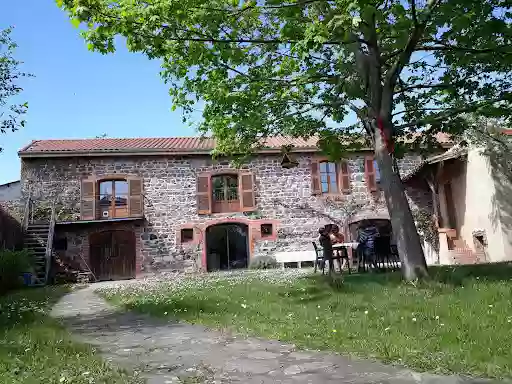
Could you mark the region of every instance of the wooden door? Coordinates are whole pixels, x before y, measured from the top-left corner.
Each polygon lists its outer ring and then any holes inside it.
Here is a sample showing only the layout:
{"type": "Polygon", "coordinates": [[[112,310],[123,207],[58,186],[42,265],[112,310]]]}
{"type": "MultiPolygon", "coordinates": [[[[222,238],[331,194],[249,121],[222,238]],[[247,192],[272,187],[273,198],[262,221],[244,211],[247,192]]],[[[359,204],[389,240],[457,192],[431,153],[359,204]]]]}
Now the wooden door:
{"type": "Polygon", "coordinates": [[[115,280],[131,278],[135,277],[135,258],[136,254],[135,239],[135,234],[131,231],[106,231],[91,235],[90,240],[90,254],[91,266],[95,275],[98,280],[115,280]]]}

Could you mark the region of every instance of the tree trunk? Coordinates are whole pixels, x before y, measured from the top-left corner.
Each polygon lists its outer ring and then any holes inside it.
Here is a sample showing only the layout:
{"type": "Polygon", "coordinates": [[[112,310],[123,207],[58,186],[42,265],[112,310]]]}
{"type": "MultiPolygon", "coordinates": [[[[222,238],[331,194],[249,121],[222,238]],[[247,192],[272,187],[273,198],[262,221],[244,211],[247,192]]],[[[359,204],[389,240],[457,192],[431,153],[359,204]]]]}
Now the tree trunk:
{"type": "MultiPolygon", "coordinates": [[[[383,189],[386,202],[390,216],[393,234],[396,241],[404,278],[409,281],[428,276],[427,266],[420,240],[405,192],[404,187],[399,176],[393,168],[393,160],[389,153],[378,127],[374,124],[373,128],[375,135],[375,158],[378,164],[380,172],[380,183],[383,189]]],[[[392,123],[387,121],[390,127],[392,123]]]]}

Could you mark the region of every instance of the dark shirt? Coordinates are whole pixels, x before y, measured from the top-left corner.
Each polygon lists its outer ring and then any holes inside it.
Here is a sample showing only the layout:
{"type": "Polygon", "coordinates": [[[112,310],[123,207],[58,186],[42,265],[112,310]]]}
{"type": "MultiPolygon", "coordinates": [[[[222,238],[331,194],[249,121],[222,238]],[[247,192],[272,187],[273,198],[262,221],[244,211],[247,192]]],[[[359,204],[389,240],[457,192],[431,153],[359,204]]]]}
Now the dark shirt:
{"type": "Polygon", "coordinates": [[[374,248],[375,239],[379,234],[377,228],[373,226],[370,226],[359,230],[358,238],[358,242],[365,245],[365,247],[370,248],[374,248]]]}
{"type": "Polygon", "coordinates": [[[333,250],[331,240],[329,236],[327,235],[320,235],[319,238],[319,242],[323,250],[323,254],[324,258],[329,259],[331,259],[333,254],[333,250]]]}

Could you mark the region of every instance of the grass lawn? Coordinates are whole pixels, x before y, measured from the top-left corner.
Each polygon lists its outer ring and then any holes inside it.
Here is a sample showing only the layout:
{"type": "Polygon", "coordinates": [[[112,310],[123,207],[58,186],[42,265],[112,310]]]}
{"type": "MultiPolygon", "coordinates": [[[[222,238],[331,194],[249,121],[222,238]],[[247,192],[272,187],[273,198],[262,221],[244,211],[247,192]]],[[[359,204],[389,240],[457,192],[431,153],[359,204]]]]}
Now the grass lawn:
{"type": "Polygon", "coordinates": [[[249,272],[242,275],[211,275],[200,277],[179,279],[172,283],[149,283],[101,290],[102,295],[119,305],[158,316],[174,316],[193,323],[199,323],[217,328],[228,328],[247,335],[257,335],[295,343],[301,347],[329,350],[401,364],[416,370],[501,378],[512,377],[512,265],[508,264],[489,265],[449,268],[431,268],[432,281],[417,286],[401,283],[399,274],[344,275],[343,280],[318,276],[301,276],[299,272],[263,271],[256,274],[249,272]]]}
{"type": "Polygon", "coordinates": [[[22,290],[9,295],[0,297],[0,383],[7,383],[11,384],[20,383],[26,384],[39,383],[57,384],[68,383],[78,384],[101,383],[126,383],[133,384],[142,382],[120,371],[114,370],[95,355],[92,348],[72,341],[68,332],[63,329],[57,322],[48,317],[48,312],[52,305],[69,289],[65,287],[49,287],[43,288],[22,290]]]}

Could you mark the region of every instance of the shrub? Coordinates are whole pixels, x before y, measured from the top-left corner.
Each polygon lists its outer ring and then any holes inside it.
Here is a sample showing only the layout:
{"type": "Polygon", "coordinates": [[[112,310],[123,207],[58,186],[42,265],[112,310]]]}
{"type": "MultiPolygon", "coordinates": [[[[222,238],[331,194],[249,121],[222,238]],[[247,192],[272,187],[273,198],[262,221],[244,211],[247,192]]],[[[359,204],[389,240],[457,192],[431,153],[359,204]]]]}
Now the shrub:
{"type": "Polygon", "coordinates": [[[22,286],[23,282],[22,276],[24,272],[32,272],[32,257],[31,253],[25,250],[20,251],[0,250],[0,292],[5,292],[22,286]]]}
{"type": "Polygon", "coordinates": [[[278,264],[275,258],[271,256],[263,255],[265,256],[258,256],[252,259],[250,263],[250,269],[271,269],[275,268],[279,265],[278,264]]]}

